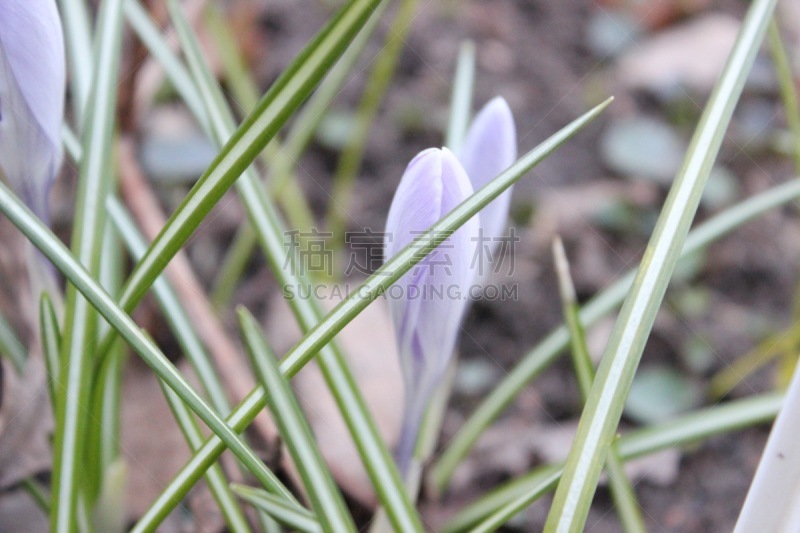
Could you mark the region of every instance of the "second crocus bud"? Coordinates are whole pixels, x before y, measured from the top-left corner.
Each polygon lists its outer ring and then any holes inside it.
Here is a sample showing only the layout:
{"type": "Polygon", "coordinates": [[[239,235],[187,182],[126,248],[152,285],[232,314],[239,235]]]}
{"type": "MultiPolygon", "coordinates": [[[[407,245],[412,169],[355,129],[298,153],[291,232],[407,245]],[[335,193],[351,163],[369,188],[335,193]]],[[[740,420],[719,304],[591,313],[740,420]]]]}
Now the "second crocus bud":
{"type": "MultiPolygon", "coordinates": [[[[477,191],[512,165],[517,158],[517,144],[515,123],[509,106],[502,97],[495,97],[482,108],[471,123],[464,142],[458,151],[458,158],[468,175],[473,187],[477,191]]],[[[506,230],[512,191],[510,187],[480,211],[480,237],[482,242],[488,244],[491,252],[496,249],[506,230]]]]}
{"type": "MultiPolygon", "coordinates": [[[[430,398],[441,379],[453,352],[460,324],[467,308],[469,288],[474,280],[474,270],[469,266],[475,252],[478,219],[474,217],[452,234],[393,286],[388,295],[405,387],[405,405],[404,420],[396,453],[399,469],[406,471],[413,453],[421,421],[430,398]]],[[[394,197],[387,220],[385,247],[385,257],[389,259],[472,194],[472,185],[463,167],[454,154],[446,149],[426,149],[408,165],[394,197]]]]}
{"type": "Polygon", "coordinates": [[[0,168],[11,186],[37,215],[44,219],[48,218],[48,194],[61,162],[61,148],[60,135],[63,116],[65,85],[65,62],[62,30],[55,0],[0,0],[0,168]]]}

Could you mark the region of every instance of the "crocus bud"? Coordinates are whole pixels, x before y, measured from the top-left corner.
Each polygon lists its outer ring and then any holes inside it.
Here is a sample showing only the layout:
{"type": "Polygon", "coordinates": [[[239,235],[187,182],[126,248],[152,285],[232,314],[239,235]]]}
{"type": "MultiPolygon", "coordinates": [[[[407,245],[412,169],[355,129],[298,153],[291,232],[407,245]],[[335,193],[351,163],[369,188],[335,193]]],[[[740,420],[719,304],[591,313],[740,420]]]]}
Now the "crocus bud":
{"type": "MultiPolygon", "coordinates": [[[[458,152],[458,157],[469,177],[474,189],[478,190],[513,164],[517,158],[517,144],[515,124],[509,106],[502,97],[496,97],[486,104],[476,116],[468,130],[464,143],[458,152]]],[[[481,240],[488,244],[490,250],[495,250],[505,232],[511,200],[511,187],[480,211],[481,240]]]]}
{"type": "MultiPolygon", "coordinates": [[[[421,420],[431,395],[441,379],[453,352],[458,330],[468,303],[469,286],[474,282],[474,272],[470,265],[475,251],[478,220],[474,217],[452,234],[416,266],[404,275],[388,292],[389,301],[402,368],[406,395],[404,420],[396,455],[400,471],[406,471],[415,445],[421,420]]],[[[390,258],[473,193],[473,189],[465,170],[452,152],[445,148],[424,150],[408,165],[397,190],[388,215],[385,243],[385,257],[390,258]]]]}
{"type": "Polygon", "coordinates": [[[65,83],[65,61],[62,29],[55,0],[0,0],[0,166],[9,184],[38,216],[48,219],[48,194],[61,162],[60,130],[63,118],[65,83]]]}

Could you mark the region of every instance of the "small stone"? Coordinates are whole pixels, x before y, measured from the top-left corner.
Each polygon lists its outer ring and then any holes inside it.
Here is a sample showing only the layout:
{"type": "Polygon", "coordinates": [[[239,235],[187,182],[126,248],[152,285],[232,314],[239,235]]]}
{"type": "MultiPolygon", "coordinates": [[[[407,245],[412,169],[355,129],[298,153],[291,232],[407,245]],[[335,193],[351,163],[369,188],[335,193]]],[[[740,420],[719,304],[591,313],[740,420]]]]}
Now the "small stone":
{"type": "Polygon", "coordinates": [[[666,184],[670,184],[680,166],[687,148],[686,144],[670,126],[663,122],[648,117],[636,117],[618,120],[612,123],[601,142],[601,156],[608,167],[617,173],[630,178],[651,180],[666,184]]]}
{"type": "Polygon", "coordinates": [[[605,10],[600,10],[595,12],[589,22],[587,30],[587,45],[595,56],[603,58],[617,55],[625,50],[636,38],[642,30],[631,17],[625,13],[605,10]]]}
{"type": "Polygon", "coordinates": [[[642,369],[635,377],[625,407],[625,415],[639,423],[648,424],[662,422],[690,409],[697,405],[699,398],[698,390],[692,382],[681,373],[671,368],[660,366],[642,369]]]}

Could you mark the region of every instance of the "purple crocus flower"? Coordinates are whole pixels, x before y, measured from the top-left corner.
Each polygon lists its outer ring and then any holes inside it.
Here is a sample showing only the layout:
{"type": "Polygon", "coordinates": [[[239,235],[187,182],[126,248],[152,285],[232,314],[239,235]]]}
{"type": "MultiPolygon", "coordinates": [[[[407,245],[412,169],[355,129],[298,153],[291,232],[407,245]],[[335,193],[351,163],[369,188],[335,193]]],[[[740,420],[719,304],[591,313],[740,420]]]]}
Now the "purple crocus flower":
{"type": "MultiPolygon", "coordinates": [[[[440,381],[453,352],[459,327],[469,304],[470,288],[476,280],[475,257],[485,249],[477,243],[496,244],[506,223],[510,199],[509,190],[484,208],[479,215],[471,219],[397,282],[389,292],[389,299],[405,386],[406,397],[404,419],[395,455],[401,472],[406,472],[413,454],[421,421],[430,398],[440,381]]],[[[512,164],[516,158],[516,137],[511,112],[502,98],[496,98],[484,107],[473,122],[458,158],[448,149],[428,149],[419,154],[408,166],[397,190],[388,215],[384,256],[390,258],[473,193],[512,164]]]]}
{"type": "Polygon", "coordinates": [[[62,29],[55,0],[0,0],[0,167],[10,185],[39,217],[48,218],[48,194],[61,162],[60,130],[63,118],[65,83],[65,61],[62,29]]]}
{"type": "MultiPolygon", "coordinates": [[[[406,471],[416,442],[419,426],[430,397],[439,382],[453,351],[459,326],[467,305],[466,295],[474,279],[474,273],[470,266],[478,230],[478,219],[473,218],[451,235],[415,267],[405,274],[389,291],[389,300],[405,387],[405,414],[396,456],[401,471],[406,471]]],[[[444,148],[425,150],[412,160],[402,178],[388,214],[384,257],[391,257],[473,193],[473,189],[465,170],[452,152],[444,148]]]]}

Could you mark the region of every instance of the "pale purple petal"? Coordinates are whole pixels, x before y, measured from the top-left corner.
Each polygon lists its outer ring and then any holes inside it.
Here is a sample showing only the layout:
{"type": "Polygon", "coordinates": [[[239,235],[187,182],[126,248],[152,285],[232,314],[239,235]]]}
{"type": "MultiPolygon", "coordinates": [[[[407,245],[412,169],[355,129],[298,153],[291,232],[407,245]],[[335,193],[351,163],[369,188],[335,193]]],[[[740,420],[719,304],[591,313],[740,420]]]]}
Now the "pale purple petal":
{"type": "Polygon", "coordinates": [[[387,219],[387,234],[384,244],[384,257],[388,259],[416,238],[407,231],[401,231],[394,235],[395,230],[411,228],[421,231],[427,229],[440,218],[442,185],[441,178],[441,150],[432,148],[419,153],[408,165],[395,193],[387,219]]]}
{"type": "MultiPolygon", "coordinates": [[[[406,411],[401,444],[398,449],[398,459],[401,463],[408,460],[409,447],[413,445],[421,416],[452,355],[461,321],[468,304],[469,291],[475,277],[471,264],[476,247],[477,219],[473,218],[451,235],[435,250],[402,277],[388,293],[406,389],[406,411]]],[[[391,257],[472,194],[472,186],[466,173],[456,157],[447,149],[430,149],[419,154],[409,165],[401,181],[390,209],[386,229],[385,258],[391,257]]]]}
{"type": "MultiPolygon", "coordinates": [[[[515,124],[509,106],[502,97],[496,97],[485,105],[472,122],[458,156],[471,181],[474,189],[478,190],[513,164],[517,157],[517,144],[515,124]]],[[[511,187],[480,211],[480,225],[482,229],[482,237],[487,239],[492,248],[496,248],[500,238],[505,235],[511,197],[511,187]]]]}
{"type": "MultiPolygon", "coordinates": [[[[407,167],[396,192],[388,214],[384,247],[384,256],[387,260],[412,241],[440,218],[442,189],[441,172],[442,160],[440,151],[436,149],[429,149],[416,156],[407,167]]],[[[404,275],[396,284],[389,296],[396,295],[389,300],[399,350],[402,358],[401,365],[407,382],[411,380],[413,369],[417,367],[411,359],[411,347],[420,301],[416,300],[407,300],[403,297],[424,283],[425,268],[414,268],[404,275]]]]}
{"type": "Polygon", "coordinates": [[[10,184],[40,216],[47,216],[47,195],[61,161],[60,129],[63,118],[65,83],[65,64],[62,29],[54,0],[0,0],[0,164],[10,184]]]}
{"type": "MultiPolygon", "coordinates": [[[[425,283],[436,292],[429,298],[424,299],[418,316],[417,329],[421,348],[424,354],[434,354],[426,360],[426,375],[430,376],[430,382],[423,381],[419,386],[420,390],[431,392],[441,377],[452,354],[460,325],[469,302],[469,289],[475,278],[472,262],[477,243],[478,220],[474,217],[442,243],[424,262],[427,277],[425,283]]],[[[464,170],[452,152],[444,148],[442,152],[442,188],[440,218],[450,212],[474,192],[464,170]]]]}

